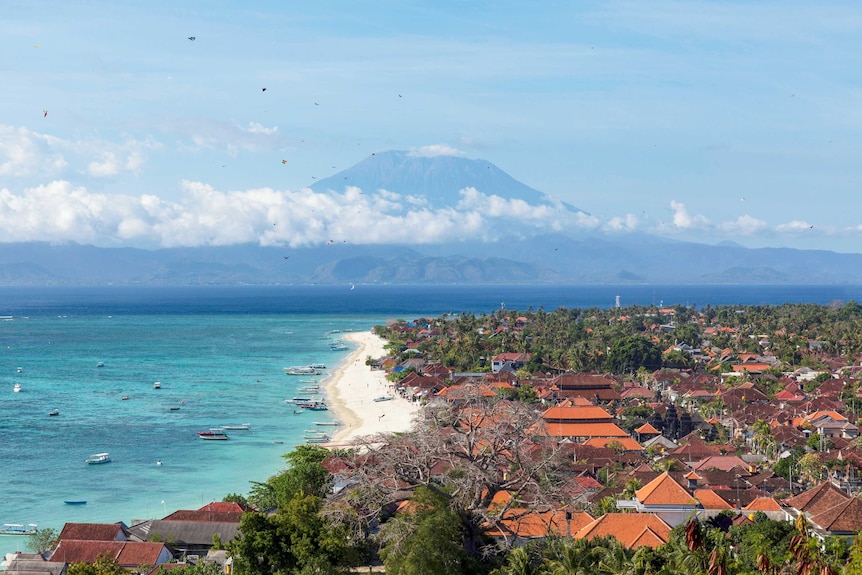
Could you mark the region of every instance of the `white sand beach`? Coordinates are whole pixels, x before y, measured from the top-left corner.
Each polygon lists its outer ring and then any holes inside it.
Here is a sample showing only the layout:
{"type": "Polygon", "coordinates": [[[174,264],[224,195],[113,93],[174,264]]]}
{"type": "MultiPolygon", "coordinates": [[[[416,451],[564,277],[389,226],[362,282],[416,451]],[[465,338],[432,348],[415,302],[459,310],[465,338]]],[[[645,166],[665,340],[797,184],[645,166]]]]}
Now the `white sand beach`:
{"type": "Polygon", "coordinates": [[[344,425],[333,438],[331,445],[345,444],[359,437],[379,433],[405,431],[411,428],[414,414],[419,410],[419,404],[413,403],[395,394],[393,386],[387,381],[383,370],[372,370],[365,363],[368,356],[378,359],[385,355],[385,340],[370,332],[352,332],[344,335],[342,339],[359,346],[337,370],[326,384],[327,403],[334,414],[344,425]],[[373,401],[381,396],[394,396],[390,401],[373,401]]]}

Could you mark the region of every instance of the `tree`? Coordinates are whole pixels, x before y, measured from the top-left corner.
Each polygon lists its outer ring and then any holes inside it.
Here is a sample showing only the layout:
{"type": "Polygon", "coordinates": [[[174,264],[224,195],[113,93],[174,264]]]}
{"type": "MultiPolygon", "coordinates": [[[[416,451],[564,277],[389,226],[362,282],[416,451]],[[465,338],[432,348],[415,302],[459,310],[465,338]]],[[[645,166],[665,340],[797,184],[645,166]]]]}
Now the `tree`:
{"type": "Polygon", "coordinates": [[[408,510],[384,524],[378,537],[383,543],[380,553],[388,575],[446,575],[471,572],[471,560],[461,545],[463,538],[461,523],[454,511],[449,508],[447,500],[439,494],[425,488],[418,488],[411,499],[412,506],[408,510]]]}
{"type": "Polygon", "coordinates": [[[613,373],[623,373],[627,371],[635,371],[641,367],[646,367],[652,369],[658,369],[661,365],[661,352],[652,342],[641,336],[627,336],[613,343],[607,357],[606,367],[613,373]]]}
{"type": "Polygon", "coordinates": [[[36,531],[27,537],[26,545],[27,549],[33,553],[42,553],[55,549],[59,539],[59,532],[51,528],[44,528],[42,529],[36,529],[36,531]]]}
{"type": "Polygon", "coordinates": [[[252,482],[249,499],[252,504],[259,509],[270,509],[284,506],[295,497],[309,495],[324,497],[329,490],[331,475],[321,464],[331,454],[328,450],[320,446],[300,445],[294,451],[284,455],[284,459],[290,464],[288,468],[264,482],[252,482]]]}
{"type": "Polygon", "coordinates": [[[116,559],[107,558],[106,556],[100,555],[94,563],[74,563],[70,564],[67,571],[67,575],[130,575],[130,571],[121,566],[116,559]]]}

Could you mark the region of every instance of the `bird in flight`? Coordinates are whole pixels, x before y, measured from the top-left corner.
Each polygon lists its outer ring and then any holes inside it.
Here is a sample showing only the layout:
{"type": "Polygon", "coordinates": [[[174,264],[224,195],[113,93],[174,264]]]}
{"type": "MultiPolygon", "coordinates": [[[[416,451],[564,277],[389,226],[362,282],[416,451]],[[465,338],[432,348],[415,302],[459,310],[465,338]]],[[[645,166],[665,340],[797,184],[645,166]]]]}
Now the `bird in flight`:
{"type": "Polygon", "coordinates": [[[262,92],[264,92],[268,89],[265,87],[263,89],[262,87],[262,92]]]}
{"type": "Polygon", "coordinates": [[[43,117],[47,117],[48,113],[48,111],[47,110],[43,110],[43,117]]]}
{"type": "Polygon", "coordinates": [[[282,160],[281,161],[282,164],[286,164],[289,162],[285,159],[284,159],[282,160]]]}
{"type": "Polygon", "coordinates": [[[191,36],[187,38],[189,39],[187,40],[193,41],[197,38],[195,36],[191,36]]]}

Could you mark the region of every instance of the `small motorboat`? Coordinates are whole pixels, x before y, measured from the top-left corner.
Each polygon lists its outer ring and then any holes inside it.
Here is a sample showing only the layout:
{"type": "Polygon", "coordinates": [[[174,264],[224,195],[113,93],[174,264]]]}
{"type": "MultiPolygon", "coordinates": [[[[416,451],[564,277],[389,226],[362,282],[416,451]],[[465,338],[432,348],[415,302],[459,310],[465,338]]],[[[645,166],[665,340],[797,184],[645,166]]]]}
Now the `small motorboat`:
{"type": "Polygon", "coordinates": [[[16,383],[13,387],[13,392],[17,393],[21,391],[22,387],[20,383],[16,383]]]}
{"type": "Polygon", "coordinates": [[[51,411],[50,411],[48,415],[51,416],[58,416],[59,414],[59,410],[55,408],[51,411]]]}
{"type": "Polygon", "coordinates": [[[246,423],[242,424],[236,425],[228,425],[222,426],[222,429],[227,430],[249,430],[250,428],[250,424],[246,423]]]}
{"type": "Polygon", "coordinates": [[[111,462],[110,454],[106,452],[102,453],[98,453],[90,455],[91,456],[84,461],[88,464],[91,465],[105,464],[111,462]]]}
{"type": "Polygon", "coordinates": [[[128,400],[129,398],[129,396],[127,395],[123,395],[121,398],[121,400],[128,400]]]}
{"type": "Polygon", "coordinates": [[[159,381],[157,381],[153,383],[153,389],[160,389],[161,387],[161,382],[159,381]]]}
{"type": "Polygon", "coordinates": [[[228,440],[229,438],[222,428],[213,428],[208,431],[203,431],[197,432],[198,437],[205,440],[228,440]]]}

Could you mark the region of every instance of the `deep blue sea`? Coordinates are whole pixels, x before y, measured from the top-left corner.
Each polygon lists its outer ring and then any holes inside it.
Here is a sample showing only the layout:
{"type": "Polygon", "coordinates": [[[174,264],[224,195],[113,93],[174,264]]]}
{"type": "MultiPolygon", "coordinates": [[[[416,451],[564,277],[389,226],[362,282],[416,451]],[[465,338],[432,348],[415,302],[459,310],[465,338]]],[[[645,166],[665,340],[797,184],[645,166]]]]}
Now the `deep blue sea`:
{"type": "MultiPolygon", "coordinates": [[[[125,287],[0,287],[0,473],[0,523],[29,523],[60,529],[65,521],[112,522],[161,517],[177,509],[193,509],[231,493],[247,494],[252,481],[262,481],[284,467],[281,456],[293,448],[315,421],[330,417],[325,411],[296,414],[283,400],[294,396],[307,378],[285,376],[283,367],[322,362],[332,371],[349,352],[331,352],[328,341],[340,332],[366,330],[391,318],[410,319],[453,312],[487,313],[502,308],[513,310],[614,306],[618,295],[621,305],[702,305],[820,303],[862,299],[862,286],[355,286],[125,287]],[[250,431],[232,431],[227,442],[208,442],[197,439],[195,431],[249,422],[250,431]],[[88,466],[83,460],[96,452],[111,452],[111,464],[88,466]],[[64,500],[87,500],[87,505],[69,506],[64,500]],[[19,393],[12,392],[15,383],[22,385],[19,393]]],[[[0,537],[0,553],[24,548],[23,538],[0,537]]]]}

